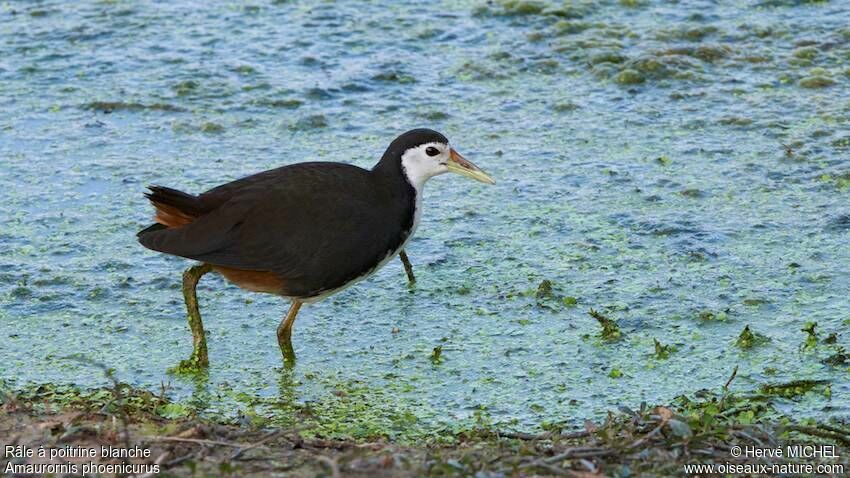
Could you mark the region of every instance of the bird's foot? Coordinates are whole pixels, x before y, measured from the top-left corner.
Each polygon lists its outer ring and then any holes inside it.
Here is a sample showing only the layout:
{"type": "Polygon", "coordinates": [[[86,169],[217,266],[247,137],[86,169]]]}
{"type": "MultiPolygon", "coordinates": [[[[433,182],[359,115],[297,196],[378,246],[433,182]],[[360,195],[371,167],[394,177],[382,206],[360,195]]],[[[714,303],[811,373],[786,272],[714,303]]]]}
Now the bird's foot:
{"type": "Polygon", "coordinates": [[[176,375],[196,375],[200,373],[206,373],[209,366],[208,356],[205,350],[200,351],[196,348],[188,359],[181,360],[177,366],[169,368],[166,372],[176,375]]]}

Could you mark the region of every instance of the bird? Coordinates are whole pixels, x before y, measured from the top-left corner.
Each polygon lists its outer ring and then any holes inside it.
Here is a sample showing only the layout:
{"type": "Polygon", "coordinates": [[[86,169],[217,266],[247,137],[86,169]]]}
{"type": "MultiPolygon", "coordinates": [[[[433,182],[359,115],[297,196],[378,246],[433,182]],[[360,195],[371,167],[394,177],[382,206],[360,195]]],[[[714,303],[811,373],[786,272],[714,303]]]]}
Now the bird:
{"type": "Polygon", "coordinates": [[[295,163],[258,173],[218,186],[196,195],[163,186],[149,186],[145,195],[155,209],[154,224],[136,233],[138,242],[147,249],[198,261],[184,271],[182,286],[193,343],[192,355],[177,366],[181,371],[209,367],[207,345],[196,293],[199,278],[210,272],[216,272],[232,283],[246,290],[277,295],[289,301],[289,309],[277,328],[277,340],[285,364],[294,364],[295,354],[291,341],[293,324],[302,305],[314,303],[351,286],[373,274],[398,254],[402,259],[409,277],[413,275],[404,250],[420,223],[424,185],[431,177],[451,172],[488,184],[496,184],[490,176],[455,150],[444,135],[431,129],[420,128],[404,132],[392,141],[374,167],[367,169],[346,163],[319,161],[295,163]]]}

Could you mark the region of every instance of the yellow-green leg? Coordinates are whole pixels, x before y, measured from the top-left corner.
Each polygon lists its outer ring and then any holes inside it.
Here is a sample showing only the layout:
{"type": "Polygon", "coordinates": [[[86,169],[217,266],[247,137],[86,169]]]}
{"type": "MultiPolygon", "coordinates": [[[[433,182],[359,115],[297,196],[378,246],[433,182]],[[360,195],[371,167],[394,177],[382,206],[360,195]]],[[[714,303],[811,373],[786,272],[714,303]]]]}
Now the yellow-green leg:
{"type": "Polygon", "coordinates": [[[207,273],[212,271],[212,266],[208,264],[201,264],[188,268],[183,274],[183,285],[182,289],[188,314],[188,322],[193,338],[193,352],[189,359],[181,361],[177,369],[183,371],[207,367],[209,364],[206,340],[198,303],[196,292],[197,285],[201,277],[207,273]]]}
{"type": "Polygon", "coordinates": [[[285,365],[292,366],[295,362],[295,354],[291,342],[292,328],[301,306],[302,302],[293,299],[291,306],[286,315],[277,328],[277,337],[279,346],[282,353],[285,365]]]}
{"type": "Polygon", "coordinates": [[[414,275],[412,266],[406,253],[403,249],[399,253],[399,257],[403,264],[409,283],[410,285],[415,284],[416,280],[414,275]]]}

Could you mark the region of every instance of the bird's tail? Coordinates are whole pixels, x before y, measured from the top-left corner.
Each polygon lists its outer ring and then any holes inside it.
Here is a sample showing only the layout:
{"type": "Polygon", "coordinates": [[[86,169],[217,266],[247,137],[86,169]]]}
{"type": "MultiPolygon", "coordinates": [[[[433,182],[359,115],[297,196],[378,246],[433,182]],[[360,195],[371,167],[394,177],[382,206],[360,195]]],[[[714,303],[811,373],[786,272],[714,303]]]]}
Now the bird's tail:
{"type": "MultiPolygon", "coordinates": [[[[185,193],[181,191],[170,188],[158,186],[149,186],[150,192],[144,194],[150,200],[156,211],[154,219],[157,223],[167,227],[179,227],[190,223],[198,217],[204,214],[203,204],[197,196],[185,193]]],[[[139,235],[152,230],[157,225],[154,225],[140,232],[139,235]]]]}

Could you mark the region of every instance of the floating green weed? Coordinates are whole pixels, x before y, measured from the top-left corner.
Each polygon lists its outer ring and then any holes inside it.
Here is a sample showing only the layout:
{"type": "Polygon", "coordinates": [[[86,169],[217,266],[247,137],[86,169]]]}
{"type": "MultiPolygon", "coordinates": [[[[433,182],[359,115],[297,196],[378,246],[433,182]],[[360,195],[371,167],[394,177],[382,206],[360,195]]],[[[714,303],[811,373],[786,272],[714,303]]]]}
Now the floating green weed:
{"type": "Polygon", "coordinates": [[[654,356],[656,359],[663,360],[669,358],[670,354],[675,352],[677,350],[675,346],[671,345],[663,345],[658,339],[654,339],[654,356]]]}
{"type": "Polygon", "coordinates": [[[615,321],[592,309],[590,309],[588,313],[589,315],[598,321],[602,328],[601,335],[602,339],[608,341],[614,341],[618,340],[623,336],[618,326],[615,321]]]}
{"type": "Polygon", "coordinates": [[[430,356],[430,361],[434,364],[436,365],[442,363],[442,345],[437,345],[439,346],[434,347],[430,356]]]}
{"type": "Polygon", "coordinates": [[[553,295],[553,282],[547,279],[540,282],[535,295],[538,298],[551,298],[553,295]]]}
{"type": "Polygon", "coordinates": [[[552,107],[555,111],[562,112],[569,112],[577,110],[582,107],[577,104],[568,101],[566,102],[561,102],[557,103],[552,107]]]}
{"type": "Polygon", "coordinates": [[[735,342],[738,347],[742,349],[750,349],[759,345],[761,345],[770,341],[769,337],[751,331],[749,325],[746,325],[735,342]]]}
{"type": "Polygon", "coordinates": [[[193,80],[187,80],[179,83],[175,85],[173,89],[178,96],[182,96],[187,95],[195,91],[199,87],[199,83],[193,80]]]}
{"type": "Polygon", "coordinates": [[[846,365],[850,364],[850,355],[843,346],[839,346],[834,353],[829,356],[822,361],[825,364],[833,366],[839,366],[846,365]]]}
{"type": "Polygon", "coordinates": [[[818,338],[816,330],[817,324],[816,322],[810,322],[807,322],[801,330],[807,334],[804,342],[801,347],[804,350],[810,350],[815,349],[818,345],[818,338]]]}
{"type": "Polygon", "coordinates": [[[204,133],[208,133],[212,134],[224,132],[225,128],[221,125],[213,122],[205,122],[200,126],[200,131],[204,133]]]}
{"type": "Polygon", "coordinates": [[[764,395],[786,398],[797,398],[819,387],[825,388],[829,385],[829,381],[823,380],[796,380],[791,382],[776,384],[764,384],[759,388],[759,392],[764,395]]]}
{"type": "Polygon", "coordinates": [[[810,89],[823,88],[831,86],[835,84],[835,80],[831,78],[824,76],[810,76],[800,80],[798,84],[801,87],[810,89]]]}
{"type": "Polygon", "coordinates": [[[632,69],[625,69],[618,74],[615,79],[616,82],[623,85],[633,85],[643,83],[647,80],[639,71],[632,69]]]}
{"type": "Polygon", "coordinates": [[[164,418],[169,419],[181,418],[189,416],[194,412],[187,405],[179,403],[167,403],[156,408],[156,413],[164,418]]]}
{"type": "Polygon", "coordinates": [[[720,311],[716,312],[709,310],[703,310],[698,315],[698,319],[703,322],[724,322],[728,320],[728,313],[725,311],[720,311]]]}

